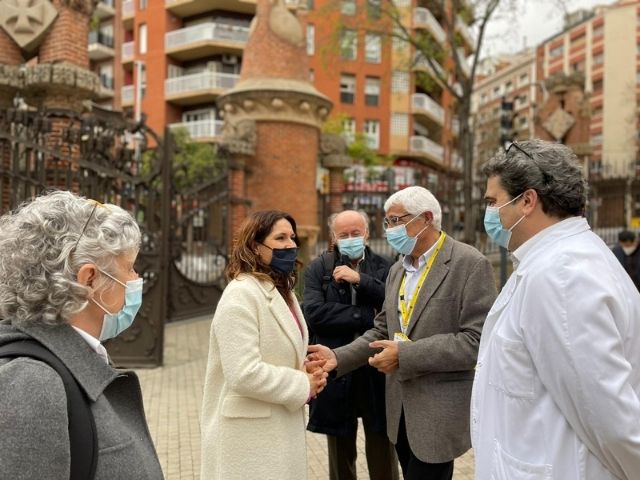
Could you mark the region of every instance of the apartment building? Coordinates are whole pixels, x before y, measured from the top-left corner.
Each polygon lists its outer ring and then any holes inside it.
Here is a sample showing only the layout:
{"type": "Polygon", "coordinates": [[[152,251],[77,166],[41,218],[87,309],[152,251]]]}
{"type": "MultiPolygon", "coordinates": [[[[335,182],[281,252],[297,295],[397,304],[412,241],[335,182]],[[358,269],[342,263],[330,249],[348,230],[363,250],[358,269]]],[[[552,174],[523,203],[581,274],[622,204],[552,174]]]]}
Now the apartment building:
{"type": "Polygon", "coordinates": [[[614,4],[575,14],[564,30],[538,46],[536,56],[538,81],[543,80],[559,72],[567,74],[577,71],[582,72],[585,78],[585,89],[590,98],[591,115],[590,126],[590,135],[593,152],[587,166],[592,189],[592,206],[595,210],[594,221],[597,226],[617,226],[635,224],[640,228],[640,187],[636,179],[640,172],[638,168],[638,95],[640,91],[640,0],[621,0],[614,4]]]}
{"type": "Polygon", "coordinates": [[[493,59],[487,59],[483,62],[490,65],[476,80],[472,103],[475,137],[474,142],[476,165],[477,171],[500,147],[502,105],[503,101],[511,105],[512,109],[508,114],[513,124],[513,130],[508,134],[513,140],[532,138],[534,134],[534,118],[536,105],[541,94],[541,85],[536,83],[536,76],[535,49],[531,48],[516,54],[493,59]]]}
{"type": "MultiPolygon", "coordinates": [[[[426,62],[406,43],[390,39],[394,24],[382,11],[384,4],[381,0],[286,0],[286,4],[296,10],[306,32],[311,80],[319,91],[331,99],[334,105],[332,115],[342,115],[346,139],[362,133],[369,146],[383,155],[393,156],[398,166],[411,169],[415,182],[429,187],[441,197],[461,175],[462,163],[455,149],[458,127],[453,99],[426,62]]],[[[186,128],[195,141],[216,142],[221,135],[223,123],[214,103],[218,96],[236,84],[242,64],[242,57],[256,5],[254,0],[124,0],[113,5],[114,0],[104,0],[99,3],[89,49],[96,52],[92,57],[92,67],[104,80],[101,104],[130,111],[132,115],[146,114],[148,124],[160,133],[167,124],[172,128],[186,128]]],[[[439,68],[443,71],[454,71],[445,27],[447,11],[440,0],[395,0],[395,4],[401,13],[402,25],[410,31],[420,32],[441,49],[439,68]]],[[[467,58],[473,51],[475,39],[468,25],[472,17],[470,7],[466,5],[454,27],[462,58],[467,58]]],[[[379,207],[377,198],[371,206],[379,207]]]]}

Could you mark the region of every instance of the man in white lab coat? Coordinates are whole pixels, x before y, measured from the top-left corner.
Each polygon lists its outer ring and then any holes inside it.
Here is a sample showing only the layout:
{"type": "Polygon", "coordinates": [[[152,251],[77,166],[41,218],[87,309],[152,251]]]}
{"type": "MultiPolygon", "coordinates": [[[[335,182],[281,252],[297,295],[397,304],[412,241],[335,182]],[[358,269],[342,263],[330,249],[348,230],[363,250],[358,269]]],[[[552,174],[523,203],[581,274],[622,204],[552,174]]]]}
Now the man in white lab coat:
{"type": "Polygon", "coordinates": [[[628,275],[602,240],[592,232],[582,214],[585,207],[586,187],[581,168],[571,150],[561,144],[532,140],[512,145],[507,151],[495,157],[483,167],[487,178],[485,228],[492,239],[512,252],[514,271],[488,314],[481,340],[471,406],[471,428],[478,480],[599,480],[640,478],[640,295],[628,275]]]}

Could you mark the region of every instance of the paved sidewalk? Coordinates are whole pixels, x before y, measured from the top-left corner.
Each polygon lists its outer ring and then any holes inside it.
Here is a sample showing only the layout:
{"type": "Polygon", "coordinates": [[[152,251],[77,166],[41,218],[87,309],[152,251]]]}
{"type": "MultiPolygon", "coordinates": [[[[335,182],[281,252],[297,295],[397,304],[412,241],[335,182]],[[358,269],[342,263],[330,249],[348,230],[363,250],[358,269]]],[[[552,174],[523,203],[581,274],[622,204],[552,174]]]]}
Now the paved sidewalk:
{"type": "MultiPolygon", "coordinates": [[[[210,317],[167,325],[165,332],[165,361],[163,367],[151,370],[137,370],[141,380],[146,412],[150,428],[160,459],[166,480],[195,480],[199,479],[200,459],[200,441],[199,416],[208,348],[210,317]]],[[[307,438],[309,469],[309,480],[328,480],[326,441],[324,436],[307,432],[307,438]]],[[[453,480],[473,480],[473,455],[469,453],[457,461],[453,480]]],[[[357,472],[360,479],[367,479],[368,475],[362,435],[359,435],[357,472]]]]}

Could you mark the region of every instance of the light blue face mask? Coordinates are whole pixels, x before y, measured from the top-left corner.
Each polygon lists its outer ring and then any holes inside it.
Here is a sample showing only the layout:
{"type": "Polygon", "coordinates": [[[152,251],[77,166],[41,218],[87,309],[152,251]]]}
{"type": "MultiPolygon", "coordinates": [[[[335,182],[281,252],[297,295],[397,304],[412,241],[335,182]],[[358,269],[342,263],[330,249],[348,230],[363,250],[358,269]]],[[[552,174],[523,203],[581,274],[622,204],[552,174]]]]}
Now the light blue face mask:
{"type": "Polygon", "coordinates": [[[352,260],[357,260],[363,257],[365,246],[365,242],[364,235],[360,237],[355,237],[343,239],[338,239],[338,248],[341,254],[346,255],[352,260]]]}
{"type": "Polygon", "coordinates": [[[513,229],[525,218],[524,214],[511,228],[505,229],[502,224],[499,213],[500,209],[514,202],[523,195],[524,192],[499,207],[486,207],[484,221],[484,225],[486,233],[495,243],[504,248],[507,249],[510,241],[513,229]]]}
{"type": "Polygon", "coordinates": [[[124,305],[120,311],[116,313],[111,313],[94,299],[91,300],[105,312],[101,332],[99,338],[101,342],[115,337],[131,326],[142,303],[143,283],[143,278],[129,281],[125,284],[108,273],[98,269],[102,273],[121,285],[125,288],[125,301],[124,305]]]}
{"type": "Polygon", "coordinates": [[[406,227],[407,225],[420,216],[421,215],[415,215],[410,221],[405,224],[399,225],[385,230],[385,233],[387,241],[392,248],[404,255],[409,255],[415,247],[419,236],[430,226],[428,225],[424,228],[414,237],[410,237],[407,232],[406,227]]]}

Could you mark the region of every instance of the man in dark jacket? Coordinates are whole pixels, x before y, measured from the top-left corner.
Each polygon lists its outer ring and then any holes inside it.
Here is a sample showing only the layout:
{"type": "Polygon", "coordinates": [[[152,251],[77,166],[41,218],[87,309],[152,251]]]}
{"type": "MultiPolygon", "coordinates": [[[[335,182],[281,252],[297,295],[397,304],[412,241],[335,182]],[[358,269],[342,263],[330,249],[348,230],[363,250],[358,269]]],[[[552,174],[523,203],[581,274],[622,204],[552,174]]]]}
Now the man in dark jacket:
{"type": "Polygon", "coordinates": [[[637,289],[640,291],[640,249],[636,241],[636,237],[634,232],[628,230],[624,230],[619,233],[618,238],[619,244],[612,249],[613,252],[633,281],[637,289]]]}
{"type": "MultiPolygon", "coordinates": [[[[305,271],[305,284],[303,308],[313,342],[335,348],[348,344],[374,325],[373,318],[381,310],[384,299],[386,278],[392,261],[373,253],[366,244],[368,237],[368,219],[365,213],[348,210],[330,217],[329,226],[335,250],[324,253],[310,264],[305,271]]],[[[367,461],[371,480],[394,480],[398,478],[397,460],[394,449],[386,434],[384,375],[368,365],[338,379],[330,379],[323,393],[311,403],[308,429],[314,432],[327,434],[328,444],[330,480],[356,480],[356,451],[357,418],[362,416],[365,433],[367,461]]]]}

